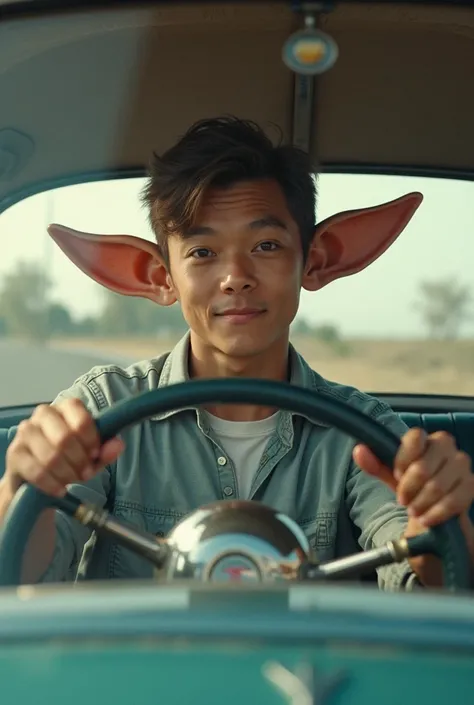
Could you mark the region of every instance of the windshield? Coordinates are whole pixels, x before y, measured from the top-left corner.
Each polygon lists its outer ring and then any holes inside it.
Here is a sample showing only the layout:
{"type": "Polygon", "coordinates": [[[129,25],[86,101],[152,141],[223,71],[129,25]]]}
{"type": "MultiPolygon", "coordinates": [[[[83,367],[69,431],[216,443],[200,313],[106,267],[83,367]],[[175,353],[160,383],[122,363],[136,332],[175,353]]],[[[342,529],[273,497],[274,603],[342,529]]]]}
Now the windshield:
{"type": "MultiPolygon", "coordinates": [[[[424,194],[424,202],[396,243],[364,272],[336,281],[317,293],[303,292],[299,311],[292,330],[292,341],[313,367],[325,377],[372,392],[387,392],[474,395],[474,331],[471,266],[474,248],[470,235],[474,232],[474,187],[471,182],[396,176],[324,174],[318,178],[318,221],[340,211],[380,204],[415,190],[424,194]]],[[[0,404],[12,405],[49,400],[96,364],[113,363],[124,365],[168,351],[187,328],[178,305],[164,309],[146,300],[113,294],[91,280],[70,262],[45,231],[51,221],[93,233],[134,235],[154,240],[138,196],[145,180],[134,178],[74,185],[30,197],[0,215],[3,250],[0,265],[0,352],[3,370],[0,388],[0,404]]]]}

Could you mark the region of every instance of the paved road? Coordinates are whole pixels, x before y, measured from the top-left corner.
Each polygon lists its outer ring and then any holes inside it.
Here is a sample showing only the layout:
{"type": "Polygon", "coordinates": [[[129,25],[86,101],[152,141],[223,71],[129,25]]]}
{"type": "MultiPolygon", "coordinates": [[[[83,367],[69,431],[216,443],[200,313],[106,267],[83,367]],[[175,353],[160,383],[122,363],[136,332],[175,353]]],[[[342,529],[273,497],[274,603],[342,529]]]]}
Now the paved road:
{"type": "Polygon", "coordinates": [[[133,361],[117,355],[104,356],[104,353],[93,351],[70,351],[4,340],[0,340],[0,407],[34,403],[52,400],[58,392],[70,386],[75,379],[95,365],[112,363],[126,365],[133,361]]]}

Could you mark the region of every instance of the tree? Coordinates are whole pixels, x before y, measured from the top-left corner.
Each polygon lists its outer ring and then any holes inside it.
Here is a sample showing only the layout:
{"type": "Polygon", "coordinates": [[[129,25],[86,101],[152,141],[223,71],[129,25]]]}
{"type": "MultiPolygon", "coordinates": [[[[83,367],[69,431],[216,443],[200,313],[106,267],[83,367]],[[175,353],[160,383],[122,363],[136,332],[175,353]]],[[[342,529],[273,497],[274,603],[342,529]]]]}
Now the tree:
{"type": "Polygon", "coordinates": [[[460,329],[465,321],[471,317],[470,305],[471,301],[471,295],[468,287],[458,282],[452,278],[420,282],[419,298],[415,304],[420,311],[430,338],[439,339],[454,339],[458,337],[460,329]]]}
{"type": "Polygon", "coordinates": [[[313,328],[311,324],[304,316],[298,315],[295,319],[291,325],[291,332],[295,335],[310,335],[313,330],[313,328]]]}
{"type": "Polygon", "coordinates": [[[94,316],[88,315],[75,321],[74,325],[74,329],[73,333],[78,336],[85,336],[87,337],[94,336],[100,333],[98,323],[98,319],[94,316]]]}
{"type": "Polygon", "coordinates": [[[0,317],[3,321],[6,335],[25,338],[39,342],[45,340],[49,335],[49,314],[51,287],[51,281],[42,268],[33,262],[20,261],[15,269],[6,275],[0,289],[0,317]]]}
{"type": "Polygon", "coordinates": [[[48,307],[48,330],[50,335],[72,335],[75,331],[75,323],[68,309],[62,304],[53,301],[48,307]]]}
{"type": "Polygon", "coordinates": [[[291,333],[294,335],[300,335],[309,336],[313,338],[329,344],[340,342],[342,338],[341,334],[336,325],[330,324],[331,323],[319,324],[312,323],[305,317],[298,314],[291,326],[291,333]]]}
{"type": "Polygon", "coordinates": [[[182,314],[180,306],[176,304],[170,307],[162,307],[146,299],[136,297],[120,295],[110,291],[106,291],[104,308],[98,322],[98,330],[99,334],[119,336],[124,335],[141,335],[145,336],[172,333],[180,334],[187,329],[187,325],[182,314]]]}
{"type": "Polygon", "coordinates": [[[291,326],[291,334],[297,337],[299,336],[316,341],[320,341],[330,348],[335,355],[342,357],[348,357],[351,353],[351,349],[349,344],[343,338],[337,326],[329,323],[317,324],[312,323],[302,315],[298,314],[291,326]]]}

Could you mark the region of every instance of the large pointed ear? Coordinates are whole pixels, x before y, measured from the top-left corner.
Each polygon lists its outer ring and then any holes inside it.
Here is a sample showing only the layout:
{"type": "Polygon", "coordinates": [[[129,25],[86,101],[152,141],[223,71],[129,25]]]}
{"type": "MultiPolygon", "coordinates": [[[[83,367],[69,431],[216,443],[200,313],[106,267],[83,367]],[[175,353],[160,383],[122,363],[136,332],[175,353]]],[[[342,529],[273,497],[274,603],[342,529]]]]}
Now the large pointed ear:
{"type": "Polygon", "coordinates": [[[388,249],[409,223],[424,198],[421,193],[415,192],[403,196],[387,203],[373,207],[343,212],[334,215],[321,222],[317,227],[307,259],[302,286],[308,290],[317,290],[334,280],[362,271],[379,257],[388,249]]]}
{"type": "Polygon", "coordinates": [[[164,262],[156,245],[144,239],[127,235],[99,235],[77,231],[62,225],[53,224],[48,227],[48,233],[70,260],[88,276],[106,288],[124,295],[144,297],[163,305],[170,305],[176,301],[164,262]]]}

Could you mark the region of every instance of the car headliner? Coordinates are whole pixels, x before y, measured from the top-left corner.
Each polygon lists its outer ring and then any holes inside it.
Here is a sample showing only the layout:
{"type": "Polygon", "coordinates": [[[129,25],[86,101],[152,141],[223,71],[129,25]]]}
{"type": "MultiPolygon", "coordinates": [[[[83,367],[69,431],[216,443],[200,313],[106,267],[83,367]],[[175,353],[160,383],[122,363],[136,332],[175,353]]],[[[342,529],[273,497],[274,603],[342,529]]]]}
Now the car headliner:
{"type": "Polygon", "coordinates": [[[472,88],[474,60],[474,3],[340,2],[320,20],[320,25],[338,41],[340,56],[335,66],[315,80],[313,108],[307,133],[294,118],[295,95],[308,89],[308,82],[291,74],[281,60],[282,45],[291,32],[302,27],[302,18],[291,10],[291,2],[139,2],[71,3],[28,2],[0,0],[0,211],[26,195],[50,186],[120,174],[137,175],[145,171],[152,150],[166,150],[196,119],[226,113],[254,119],[265,126],[275,123],[283,130],[285,139],[309,147],[316,161],[324,170],[430,174],[469,178],[474,176],[474,92],[472,88]]]}

